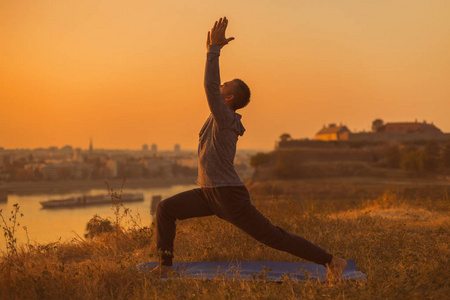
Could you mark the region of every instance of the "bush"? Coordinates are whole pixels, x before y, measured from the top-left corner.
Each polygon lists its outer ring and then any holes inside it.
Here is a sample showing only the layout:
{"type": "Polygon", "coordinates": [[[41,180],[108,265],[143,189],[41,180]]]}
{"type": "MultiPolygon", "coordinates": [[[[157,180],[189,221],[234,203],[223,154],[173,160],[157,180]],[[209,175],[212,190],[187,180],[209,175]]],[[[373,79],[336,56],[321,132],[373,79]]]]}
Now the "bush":
{"type": "Polygon", "coordinates": [[[442,166],[445,168],[450,169],[450,140],[448,140],[444,147],[442,151],[442,166]]]}
{"type": "Polygon", "coordinates": [[[434,140],[429,140],[431,141],[428,141],[424,149],[424,169],[428,170],[429,171],[436,171],[439,167],[439,159],[440,147],[438,143],[434,140]]]}
{"type": "Polygon", "coordinates": [[[280,179],[293,179],[302,177],[302,167],[301,169],[302,163],[301,158],[299,152],[293,151],[280,151],[277,156],[274,171],[275,176],[280,179]]]}
{"type": "Polygon", "coordinates": [[[260,167],[269,163],[271,159],[271,156],[272,155],[260,152],[258,153],[257,153],[250,158],[250,166],[251,166],[256,169],[257,169],[260,167]]]}
{"type": "Polygon", "coordinates": [[[93,218],[91,218],[87,224],[86,228],[87,234],[85,234],[86,239],[87,238],[92,238],[98,236],[99,236],[104,233],[106,233],[113,232],[115,229],[110,220],[102,218],[98,215],[94,215],[93,218]]]}
{"type": "Polygon", "coordinates": [[[400,168],[401,154],[398,146],[392,146],[388,148],[386,152],[387,160],[387,166],[391,168],[400,168]]]}
{"type": "Polygon", "coordinates": [[[409,171],[416,171],[414,172],[422,171],[424,168],[424,152],[421,150],[414,150],[407,152],[402,155],[400,164],[402,169],[409,171]]]}

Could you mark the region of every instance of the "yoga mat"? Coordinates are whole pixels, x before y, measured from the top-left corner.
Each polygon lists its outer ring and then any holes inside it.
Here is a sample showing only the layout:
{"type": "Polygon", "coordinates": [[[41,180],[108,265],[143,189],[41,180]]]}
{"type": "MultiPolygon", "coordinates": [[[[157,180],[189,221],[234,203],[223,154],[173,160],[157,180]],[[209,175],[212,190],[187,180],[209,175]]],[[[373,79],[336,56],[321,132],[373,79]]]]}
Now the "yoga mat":
{"type": "MultiPolygon", "coordinates": [[[[271,261],[223,261],[221,262],[211,261],[205,262],[176,262],[172,264],[175,271],[181,274],[181,278],[186,277],[202,279],[207,279],[224,278],[233,280],[258,280],[275,281],[279,282],[288,279],[301,281],[312,280],[318,280],[322,281],[326,279],[327,270],[324,266],[310,263],[295,263],[271,261]]],[[[366,280],[366,275],[357,270],[356,265],[354,260],[347,260],[348,265],[341,279],[354,280],[366,280]]],[[[139,264],[137,268],[143,271],[149,271],[158,265],[158,261],[139,264]]]]}

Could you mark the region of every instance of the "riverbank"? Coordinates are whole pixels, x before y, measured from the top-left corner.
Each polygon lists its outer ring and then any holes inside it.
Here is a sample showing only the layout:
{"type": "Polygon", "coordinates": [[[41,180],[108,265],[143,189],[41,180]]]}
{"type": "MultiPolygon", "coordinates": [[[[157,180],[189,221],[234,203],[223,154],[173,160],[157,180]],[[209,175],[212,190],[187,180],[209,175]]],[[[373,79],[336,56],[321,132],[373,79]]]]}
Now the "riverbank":
{"type": "Polygon", "coordinates": [[[94,189],[103,189],[107,192],[107,184],[115,190],[119,190],[122,186],[127,189],[159,187],[166,187],[174,185],[179,185],[196,184],[196,177],[184,177],[182,178],[158,178],[146,179],[142,178],[134,179],[127,179],[124,184],[122,179],[107,179],[85,180],[50,181],[28,182],[0,182],[0,189],[7,189],[10,194],[22,195],[41,194],[62,194],[74,192],[85,192],[94,189]]]}
{"type": "MultiPolygon", "coordinates": [[[[344,195],[338,195],[343,197],[358,198],[363,196],[370,197],[378,197],[381,193],[367,193],[374,189],[379,192],[383,192],[387,190],[409,188],[430,190],[434,187],[441,189],[450,189],[450,180],[435,180],[413,179],[404,180],[398,179],[371,178],[349,177],[345,178],[302,179],[290,180],[264,180],[253,182],[245,182],[249,188],[259,190],[262,186],[266,191],[270,190],[276,194],[281,189],[283,194],[292,193],[293,186],[297,190],[301,190],[305,193],[310,190],[324,192],[324,187],[328,186],[332,186],[334,191],[337,189],[342,191],[344,195]],[[357,189],[365,191],[363,194],[359,193],[349,195],[348,185],[359,187],[357,189]]],[[[95,180],[40,181],[36,182],[0,182],[0,190],[8,190],[10,194],[20,195],[43,194],[61,194],[77,192],[85,192],[94,189],[104,190],[107,191],[107,184],[115,190],[120,190],[123,183],[123,179],[99,179],[95,180]]],[[[157,178],[147,179],[141,178],[127,179],[122,187],[128,189],[162,187],[167,187],[175,185],[183,185],[196,184],[196,176],[191,177],[175,178],[157,178]]],[[[317,196],[330,196],[327,191],[324,195],[314,195],[317,196]]]]}

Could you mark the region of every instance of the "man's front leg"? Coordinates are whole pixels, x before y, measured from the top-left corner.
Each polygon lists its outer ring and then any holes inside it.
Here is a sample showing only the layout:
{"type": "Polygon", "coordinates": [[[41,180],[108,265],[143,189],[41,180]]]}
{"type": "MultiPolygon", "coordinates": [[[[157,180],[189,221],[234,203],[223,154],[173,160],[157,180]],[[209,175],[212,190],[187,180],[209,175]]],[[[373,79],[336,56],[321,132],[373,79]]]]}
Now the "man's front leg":
{"type": "Polygon", "coordinates": [[[157,207],[156,214],[156,224],[157,248],[158,254],[161,259],[160,264],[163,266],[172,267],[173,252],[173,248],[176,231],[176,220],[181,220],[194,217],[200,217],[212,215],[213,213],[207,202],[200,188],[188,191],[183,192],[166,199],[160,202],[157,207]]]}

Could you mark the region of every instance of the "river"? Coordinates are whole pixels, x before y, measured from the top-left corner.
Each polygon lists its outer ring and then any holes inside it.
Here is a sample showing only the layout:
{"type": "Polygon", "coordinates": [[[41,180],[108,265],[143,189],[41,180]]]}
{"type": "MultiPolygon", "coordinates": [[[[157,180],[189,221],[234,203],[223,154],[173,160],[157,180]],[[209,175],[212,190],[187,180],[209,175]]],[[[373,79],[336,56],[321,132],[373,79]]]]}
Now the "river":
{"type": "MultiPolygon", "coordinates": [[[[18,217],[19,224],[16,235],[19,246],[27,242],[27,236],[22,227],[26,225],[28,233],[28,237],[31,243],[36,241],[40,244],[44,244],[60,240],[62,242],[68,241],[79,236],[84,238],[86,231],[86,225],[91,218],[96,214],[103,218],[110,218],[115,221],[115,216],[111,205],[90,206],[69,208],[53,209],[42,209],[39,201],[46,201],[52,199],[60,199],[75,196],[80,196],[80,192],[73,193],[56,194],[51,194],[9,195],[7,203],[0,203],[0,208],[7,223],[13,208],[13,204],[19,204],[19,215],[23,213],[23,217],[18,217]]],[[[152,221],[150,210],[152,196],[159,195],[164,199],[182,191],[195,188],[195,185],[176,185],[168,187],[159,187],[143,188],[123,189],[123,193],[144,193],[144,202],[139,202],[125,203],[124,206],[130,209],[131,213],[134,218],[140,218],[141,226],[149,226],[152,221]]],[[[105,189],[92,189],[81,194],[88,195],[98,195],[106,193],[105,189]]],[[[3,236],[4,231],[2,229],[0,240],[0,251],[4,252],[6,249],[6,242],[3,236]]]]}

